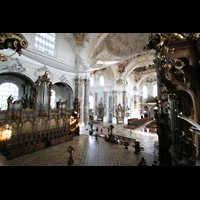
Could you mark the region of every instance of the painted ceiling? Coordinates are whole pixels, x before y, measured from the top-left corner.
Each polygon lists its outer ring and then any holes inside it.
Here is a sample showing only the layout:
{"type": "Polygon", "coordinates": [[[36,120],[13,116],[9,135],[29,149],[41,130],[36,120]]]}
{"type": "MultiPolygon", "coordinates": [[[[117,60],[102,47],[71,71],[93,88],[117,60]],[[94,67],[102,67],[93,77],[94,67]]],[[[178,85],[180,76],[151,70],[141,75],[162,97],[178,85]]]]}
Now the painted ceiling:
{"type": "Polygon", "coordinates": [[[110,65],[119,62],[123,61],[132,57],[137,54],[141,53],[142,51],[143,46],[145,45],[148,40],[148,34],[146,33],[109,33],[100,43],[94,50],[93,53],[91,60],[91,67],[93,68],[98,67],[101,65],[110,65]]]}
{"type": "Polygon", "coordinates": [[[55,56],[50,56],[38,51],[34,48],[35,40],[34,41],[35,35],[34,33],[23,33],[27,40],[29,44],[28,48],[23,51],[23,54],[20,58],[21,60],[30,61],[30,59],[43,65],[49,66],[53,68],[67,72],[78,73],[82,73],[91,72],[99,69],[106,68],[114,64],[120,65],[123,71],[124,69],[124,63],[125,61],[127,66],[134,58],[140,56],[137,60],[139,63],[139,58],[142,60],[144,51],[143,50],[144,45],[147,44],[149,37],[149,33],[56,33],[56,49],[55,56]]]}

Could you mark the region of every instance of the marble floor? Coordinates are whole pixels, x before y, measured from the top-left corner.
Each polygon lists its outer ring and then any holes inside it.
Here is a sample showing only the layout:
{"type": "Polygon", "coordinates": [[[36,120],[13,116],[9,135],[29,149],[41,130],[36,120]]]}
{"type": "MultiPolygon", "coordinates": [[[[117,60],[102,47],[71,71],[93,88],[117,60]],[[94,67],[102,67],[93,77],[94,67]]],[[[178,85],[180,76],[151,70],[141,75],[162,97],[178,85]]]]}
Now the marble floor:
{"type": "MultiPolygon", "coordinates": [[[[140,142],[140,146],[145,147],[138,155],[134,154],[135,148],[131,145],[135,143],[130,143],[129,149],[124,149],[124,145],[115,144],[105,141],[101,136],[97,141],[94,136],[89,136],[89,126],[84,126],[80,128],[80,136],[76,136],[70,141],[54,146],[25,155],[8,161],[5,157],[0,154],[0,166],[68,166],[68,160],[70,155],[67,151],[68,145],[72,146],[75,150],[73,153],[74,162],[73,166],[137,166],[142,157],[144,157],[148,166],[152,166],[153,160],[157,160],[153,153],[154,149],[154,142],[158,139],[157,134],[153,133],[145,133],[141,131],[144,127],[140,127],[130,132],[130,129],[124,129],[123,126],[125,125],[114,125],[113,133],[117,135],[123,136],[135,139],[140,142]]],[[[93,127],[98,126],[99,134],[102,127],[103,130],[103,134],[107,134],[107,127],[112,123],[105,123],[101,122],[93,127]]]]}

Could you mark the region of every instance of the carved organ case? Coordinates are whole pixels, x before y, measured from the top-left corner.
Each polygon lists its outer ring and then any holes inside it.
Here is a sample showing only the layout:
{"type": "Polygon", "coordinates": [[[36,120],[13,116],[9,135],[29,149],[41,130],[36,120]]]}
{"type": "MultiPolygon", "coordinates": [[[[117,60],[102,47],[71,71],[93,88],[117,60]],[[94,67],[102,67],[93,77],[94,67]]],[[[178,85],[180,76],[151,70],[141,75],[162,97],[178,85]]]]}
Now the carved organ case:
{"type": "Polygon", "coordinates": [[[157,133],[159,137],[159,165],[175,165],[182,166],[187,165],[194,166],[196,163],[196,159],[199,155],[200,149],[200,137],[190,130],[194,127],[191,127],[193,121],[199,125],[200,123],[200,81],[199,77],[200,71],[199,65],[200,55],[200,33],[152,33],[150,36],[150,41],[146,49],[155,49],[156,51],[154,62],[156,67],[157,74],[158,92],[157,107],[158,105],[158,115],[156,118],[158,127],[157,129],[157,133]]]}
{"type": "Polygon", "coordinates": [[[40,75],[36,82],[36,100],[37,98],[36,104],[37,104],[36,106],[37,110],[48,110],[50,106],[50,94],[52,87],[52,83],[48,77],[48,73],[46,71],[45,74],[41,77],[40,75]]]}

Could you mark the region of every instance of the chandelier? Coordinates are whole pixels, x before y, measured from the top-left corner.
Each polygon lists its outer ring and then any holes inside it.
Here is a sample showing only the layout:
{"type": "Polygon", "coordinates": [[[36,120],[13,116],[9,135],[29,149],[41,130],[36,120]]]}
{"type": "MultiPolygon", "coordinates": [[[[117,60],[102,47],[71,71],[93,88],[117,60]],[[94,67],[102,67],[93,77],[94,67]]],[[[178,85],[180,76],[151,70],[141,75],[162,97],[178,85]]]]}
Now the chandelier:
{"type": "Polygon", "coordinates": [[[2,62],[7,61],[8,57],[10,57],[17,53],[20,55],[18,56],[22,55],[22,48],[24,49],[28,47],[28,42],[24,36],[22,34],[18,33],[0,33],[0,50],[6,49],[8,48],[10,48],[16,51],[13,54],[9,55],[8,56],[1,53],[0,54],[0,59],[2,62]]]}

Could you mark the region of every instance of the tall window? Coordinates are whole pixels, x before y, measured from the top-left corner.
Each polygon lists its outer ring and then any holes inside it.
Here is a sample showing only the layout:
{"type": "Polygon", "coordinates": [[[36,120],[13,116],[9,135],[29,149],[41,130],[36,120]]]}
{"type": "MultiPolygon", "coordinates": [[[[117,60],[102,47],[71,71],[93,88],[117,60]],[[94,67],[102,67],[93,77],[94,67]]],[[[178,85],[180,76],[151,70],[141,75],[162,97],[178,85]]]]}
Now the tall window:
{"type": "Polygon", "coordinates": [[[18,86],[12,83],[4,83],[0,85],[0,107],[2,110],[6,110],[7,108],[7,100],[10,95],[13,95],[11,96],[15,99],[13,100],[18,100],[18,96],[19,90],[18,86]]]}
{"type": "Polygon", "coordinates": [[[147,86],[145,85],[143,88],[143,98],[148,98],[147,90],[147,86]]]}
{"type": "Polygon", "coordinates": [[[153,96],[156,97],[157,95],[157,85],[156,83],[153,87],[153,96]]]}
{"type": "Polygon", "coordinates": [[[94,86],[94,77],[91,77],[90,80],[90,86],[94,86]]]}
{"type": "Polygon", "coordinates": [[[104,79],[103,75],[101,75],[99,81],[99,85],[102,86],[104,85],[104,79]]]}
{"type": "Polygon", "coordinates": [[[51,90],[51,107],[54,108],[55,108],[55,91],[53,90],[51,90]]]}
{"type": "Polygon", "coordinates": [[[47,54],[54,56],[55,40],[55,36],[57,36],[53,33],[36,33],[35,40],[35,48],[47,54]]]}
{"type": "Polygon", "coordinates": [[[89,97],[89,109],[93,109],[94,107],[94,98],[91,94],[89,97]]]}

